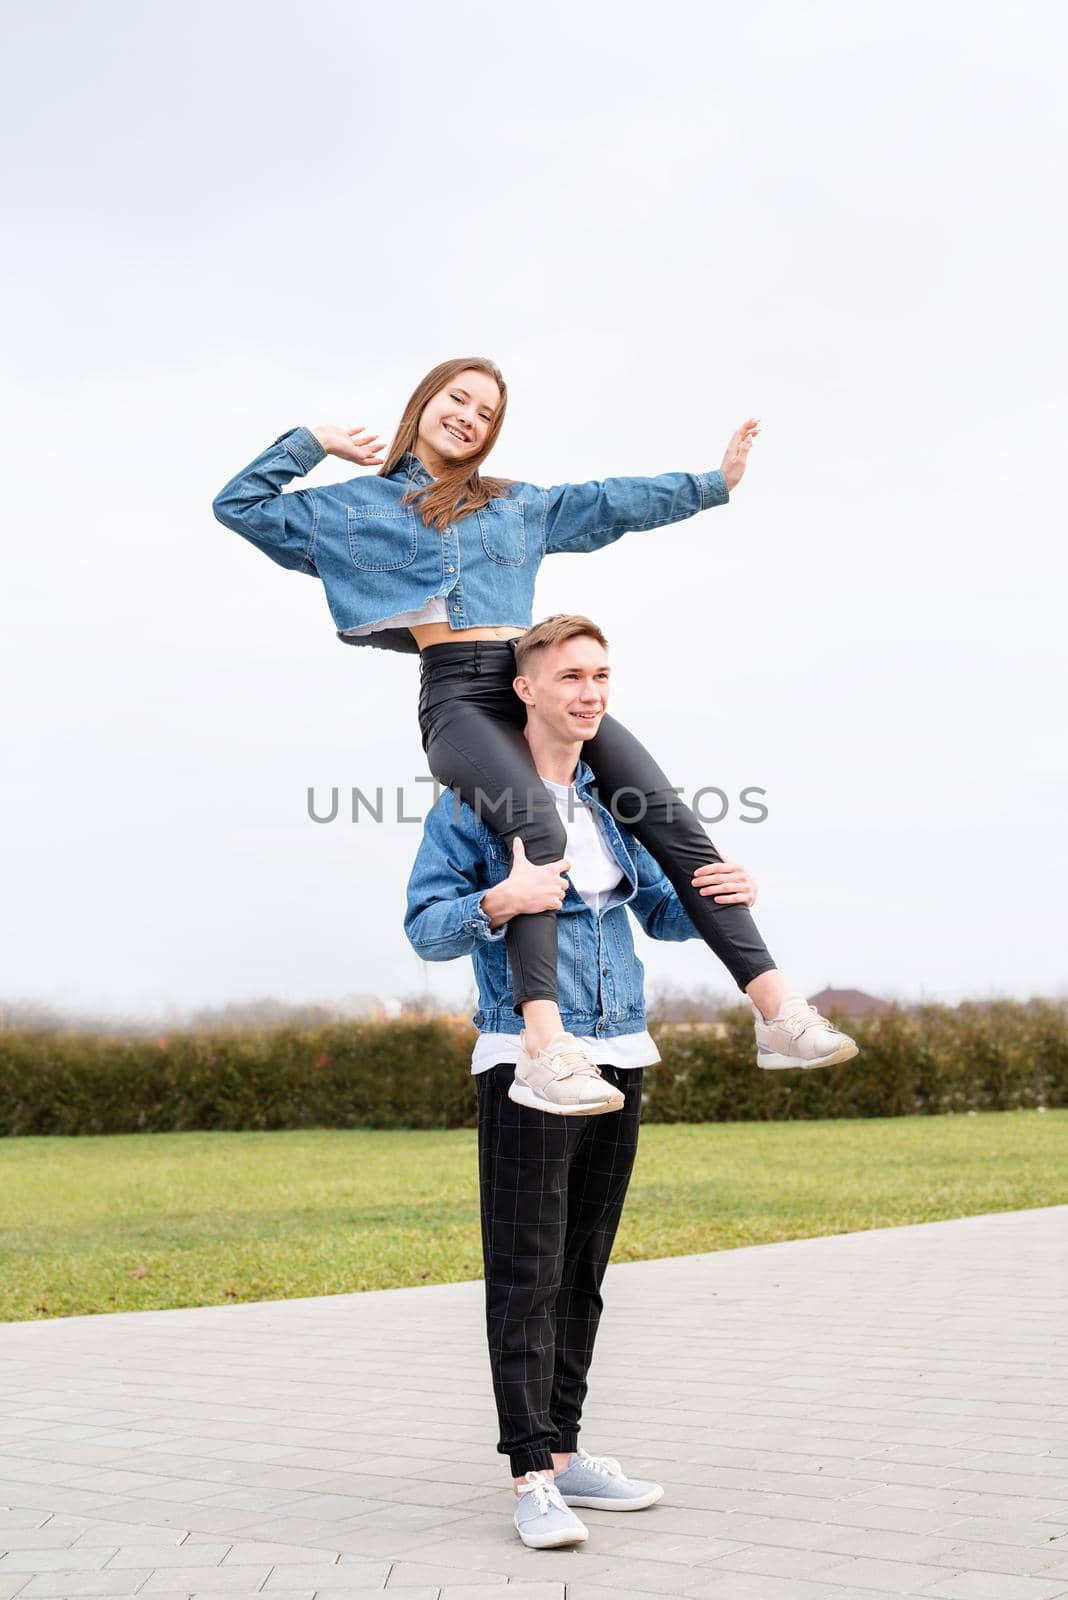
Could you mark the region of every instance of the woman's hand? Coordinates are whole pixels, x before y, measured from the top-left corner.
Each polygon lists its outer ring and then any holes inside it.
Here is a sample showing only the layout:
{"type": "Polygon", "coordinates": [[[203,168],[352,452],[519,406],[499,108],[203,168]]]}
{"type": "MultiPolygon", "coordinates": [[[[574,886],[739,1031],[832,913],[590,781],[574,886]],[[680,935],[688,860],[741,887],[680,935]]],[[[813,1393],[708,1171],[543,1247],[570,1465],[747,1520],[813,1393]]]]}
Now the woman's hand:
{"type": "Polygon", "coordinates": [[[378,466],[384,464],[382,445],[378,442],[378,436],[369,434],[360,426],[348,429],[325,423],[310,430],[327,453],[363,466],[378,466]]]}
{"type": "Polygon", "coordinates": [[[733,490],[740,481],[744,473],[750,448],[759,431],[759,419],[750,418],[732,435],[725,452],[720,470],[727,484],[729,490],[733,490]]]}
{"type": "Polygon", "coordinates": [[[723,860],[709,863],[697,869],[691,881],[693,887],[697,888],[702,896],[712,896],[717,904],[738,904],[753,905],[757,897],[757,887],[755,881],[741,865],[733,861],[723,860]]]}

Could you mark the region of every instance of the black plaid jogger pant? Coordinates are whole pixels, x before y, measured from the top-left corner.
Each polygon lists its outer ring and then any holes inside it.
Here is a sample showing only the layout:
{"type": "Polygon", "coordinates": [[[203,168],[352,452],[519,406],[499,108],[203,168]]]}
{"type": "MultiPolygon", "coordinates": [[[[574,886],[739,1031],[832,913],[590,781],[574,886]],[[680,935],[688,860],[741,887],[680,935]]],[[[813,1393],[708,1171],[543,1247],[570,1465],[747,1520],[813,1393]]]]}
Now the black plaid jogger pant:
{"type": "Polygon", "coordinates": [[[579,1117],[548,1114],[515,1104],[507,1097],[515,1065],[503,1062],[477,1075],[480,1196],[489,1355],[500,1428],[498,1451],[509,1456],[513,1476],[552,1467],[552,1453],[575,1450],[595,1337],[602,1307],[600,1291],[635,1159],[644,1071],[601,1066],[602,1075],[624,1093],[625,1105],[619,1112],[579,1117]]]}

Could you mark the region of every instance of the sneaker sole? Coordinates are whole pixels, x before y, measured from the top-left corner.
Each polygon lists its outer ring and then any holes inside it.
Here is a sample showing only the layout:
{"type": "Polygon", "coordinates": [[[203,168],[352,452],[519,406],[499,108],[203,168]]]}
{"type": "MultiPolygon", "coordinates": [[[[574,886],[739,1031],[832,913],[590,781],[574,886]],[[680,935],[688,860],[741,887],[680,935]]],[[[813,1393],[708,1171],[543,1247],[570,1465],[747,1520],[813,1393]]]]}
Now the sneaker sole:
{"type": "Polygon", "coordinates": [[[767,1070],[800,1069],[812,1069],[844,1062],[854,1058],[858,1053],[858,1047],[855,1042],[849,1041],[827,1056],[811,1059],[791,1057],[772,1052],[758,1052],[757,1061],[758,1066],[767,1070]]]}
{"type": "Polygon", "coordinates": [[[508,1096],[513,1102],[537,1111],[564,1116],[588,1116],[619,1111],[625,1103],[624,1097],[617,1093],[600,1104],[565,1106],[550,1101],[539,1095],[536,1091],[517,1079],[509,1087],[508,1096]]]}
{"type": "Polygon", "coordinates": [[[583,1527],[580,1531],[562,1530],[554,1534],[545,1534],[541,1536],[524,1534],[517,1526],[518,1536],[526,1547],[537,1549],[555,1548],[585,1542],[588,1538],[588,1530],[583,1527]]]}
{"type": "Polygon", "coordinates": [[[567,1505],[611,1511],[634,1511],[646,1508],[657,1503],[663,1498],[664,1490],[659,1485],[654,1492],[627,1500],[616,1498],[599,1498],[595,1496],[571,1496],[561,1492],[561,1496],[567,1505]]]}

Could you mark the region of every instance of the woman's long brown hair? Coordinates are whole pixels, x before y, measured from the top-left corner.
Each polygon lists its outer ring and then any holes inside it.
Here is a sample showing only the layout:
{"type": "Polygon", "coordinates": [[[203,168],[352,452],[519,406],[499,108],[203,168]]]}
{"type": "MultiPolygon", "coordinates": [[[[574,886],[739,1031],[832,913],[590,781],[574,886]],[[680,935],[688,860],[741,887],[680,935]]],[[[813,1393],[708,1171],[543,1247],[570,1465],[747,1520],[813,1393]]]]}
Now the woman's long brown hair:
{"type": "Polygon", "coordinates": [[[507,405],[507,390],[503,376],[495,364],[486,358],[475,357],[449,360],[438,365],[423,377],[408,401],[379,475],[387,475],[394,470],[406,451],[416,453],[419,418],[428,402],[462,371],[475,369],[493,378],[500,390],[500,400],[483,444],[477,453],[448,469],[428,486],[406,493],[402,503],[415,501],[424,524],[444,530],[450,522],[475,510],[507,492],[509,480],[480,476],[477,466],[489,453],[499,434],[507,405]]]}

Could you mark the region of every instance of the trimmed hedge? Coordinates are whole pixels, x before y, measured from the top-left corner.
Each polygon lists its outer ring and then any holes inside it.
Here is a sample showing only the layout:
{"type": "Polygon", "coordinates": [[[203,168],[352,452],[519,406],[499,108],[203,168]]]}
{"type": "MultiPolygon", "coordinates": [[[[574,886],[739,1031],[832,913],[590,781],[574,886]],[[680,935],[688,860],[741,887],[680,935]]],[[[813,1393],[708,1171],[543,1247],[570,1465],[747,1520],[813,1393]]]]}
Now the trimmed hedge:
{"type": "Polygon", "coordinates": [[[857,1041],[861,1054],[851,1062],[814,1071],[763,1071],[755,1067],[751,1010],[746,1006],[727,1014],[727,1037],[718,1040],[701,1033],[661,1034],[656,1038],[665,1062],[646,1074],[648,1121],[667,1122],[852,1118],[1068,1106],[1068,1012],[1064,1005],[1040,1001],[1023,1004],[1009,1002],[894,1007],[865,1019],[835,1018],[857,1041]]]}
{"type": "MultiPolygon", "coordinates": [[[[159,1039],[28,1029],[0,1030],[0,1135],[67,1135],[200,1130],[256,1130],[311,1127],[422,1128],[474,1126],[476,1109],[468,1070],[474,1031],[466,1022],[438,1019],[178,1033],[159,1039]]],[[[862,1053],[854,1062],[813,1072],[764,1072],[755,1066],[751,1012],[742,1006],[726,1014],[726,1034],[651,1024],[664,1060],[646,1075],[646,1119],[653,1123],[870,1117],[1068,1105],[1068,1034],[1065,1005],[1038,1001],[893,1008],[867,1019],[837,1019],[856,1037],[862,1053]]]]}

